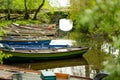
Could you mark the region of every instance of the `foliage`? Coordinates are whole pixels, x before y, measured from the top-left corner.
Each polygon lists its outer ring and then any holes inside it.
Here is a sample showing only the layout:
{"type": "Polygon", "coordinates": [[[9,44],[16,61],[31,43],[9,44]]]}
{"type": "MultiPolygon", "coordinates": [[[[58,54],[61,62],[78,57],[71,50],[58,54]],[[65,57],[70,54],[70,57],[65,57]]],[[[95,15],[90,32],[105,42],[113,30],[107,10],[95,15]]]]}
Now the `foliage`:
{"type": "Polygon", "coordinates": [[[100,34],[107,34],[107,36],[112,37],[110,36],[115,35],[119,33],[120,33],[119,28],[120,30],[119,20],[120,22],[120,8],[119,10],[120,4],[120,0],[81,0],[79,1],[75,0],[71,0],[73,3],[71,7],[71,14],[70,12],[71,18],[75,23],[75,27],[76,31],[84,33],[87,33],[91,35],[100,34]],[[76,7],[77,5],[79,7],[76,7]],[[74,6],[75,4],[76,6],[74,6]]]}
{"type": "MultiPolygon", "coordinates": [[[[110,75],[103,80],[119,80],[120,78],[120,53],[114,57],[112,56],[108,58],[107,59],[104,63],[105,69],[109,74],[110,75]]],[[[116,48],[120,50],[120,36],[116,37],[113,37],[114,45],[116,48]]]]}
{"type": "Polygon", "coordinates": [[[32,19],[30,18],[35,19],[39,18],[37,16],[37,15],[40,11],[41,9],[45,9],[41,11],[44,11],[42,12],[51,11],[52,13],[55,11],[52,11],[56,9],[54,7],[53,9],[49,3],[49,0],[1,0],[0,3],[1,7],[0,8],[0,12],[4,13],[5,14],[6,14],[5,18],[4,16],[1,16],[1,19],[4,18],[9,20],[12,19],[14,18],[12,17],[10,17],[14,15],[17,17],[13,17],[15,18],[17,18],[23,14],[24,14],[23,18],[26,19],[32,19]]]}
{"type": "MultiPolygon", "coordinates": [[[[15,10],[18,9],[16,10],[20,9],[18,10],[24,10],[24,1],[22,0],[11,0],[11,9],[15,10]]],[[[41,2],[41,0],[27,0],[27,3],[28,9],[36,9],[39,5],[41,2]]],[[[1,0],[1,1],[3,4],[2,3],[0,9],[6,9],[7,4],[6,4],[8,0],[1,0]]]]}
{"type": "Polygon", "coordinates": [[[3,57],[4,59],[10,57],[12,55],[6,54],[4,54],[1,50],[0,53],[0,63],[3,64],[3,57]]]}
{"type": "Polygon", "coordinates": [[[104,62],[105,69],[108,73],[108,76],[104,79],[102,80],[119,80],[120,78],[120,56],[115,57],[117,58],[111,57],[107,58],[107,61],[104,62]]]}
{"type": "Polygon", "coordinates": [[[42,12],[38,14],[38,18],[41,22],[45,23],[49,23],[50,21],[50,16],[47,14],[43,12],[42,12]]]}
{"type": "MultiPolygon", "coordinates": [[[[120,35],[120,23],[119,25],[120,17],[120,8],[119,10],[120,4],[120,0],[78,0],[71,0],[72,5],[71,6],[70,16],[71,18],[74,22],[74,29],[75,29],[73,33],[71,34],[73,38],[79,38],[79,37],[82,32],[85,36],[86,33],[89,37],[95,36],[94,38],[100,37],[98,35],[110,38],[113,40],[113,43],[116,48],[120,50],[120,36],[117,38],[113,38],[111,37],[120,35]]],[[[109,74],[109,76],[104,79],[107,80],[119,80],[120,78],[120,53],[116,56],[112,56],[108,58],[107,59],[104,63],[105,69],[109,74]]]]}

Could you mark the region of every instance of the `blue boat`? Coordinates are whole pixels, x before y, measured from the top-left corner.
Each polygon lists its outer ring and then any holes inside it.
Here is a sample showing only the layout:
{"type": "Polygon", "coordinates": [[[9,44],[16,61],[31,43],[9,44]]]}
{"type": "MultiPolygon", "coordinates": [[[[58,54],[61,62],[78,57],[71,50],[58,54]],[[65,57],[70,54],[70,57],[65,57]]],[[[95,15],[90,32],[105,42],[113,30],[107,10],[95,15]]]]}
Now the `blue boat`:
{"type": "Polygon", "coordinates": [[[50,49],[59,48],[63,48],[70,47],[71,46],[71,42],[69,45],[69,43],[65,43],[65,41],[68,42],[71,40],[41,40],[39,41],[0,41],[0,42],[3,46],[5,48],[9,49],[13,49],[14,48],[16,50],[32,50],[45,49],[50,49]]]}
{"type": "Polygon", "coordinates": [[[28,50],[37,49],[41,49],[47,47],[48,47],[48,46],[51,41],[52,40],[41,40],[39,41],[0,41],[1,44],[5,47],[10,47],[16,49],[14,50],[23,49],[23,50],[26,49],[30,49],[28,50]]]}

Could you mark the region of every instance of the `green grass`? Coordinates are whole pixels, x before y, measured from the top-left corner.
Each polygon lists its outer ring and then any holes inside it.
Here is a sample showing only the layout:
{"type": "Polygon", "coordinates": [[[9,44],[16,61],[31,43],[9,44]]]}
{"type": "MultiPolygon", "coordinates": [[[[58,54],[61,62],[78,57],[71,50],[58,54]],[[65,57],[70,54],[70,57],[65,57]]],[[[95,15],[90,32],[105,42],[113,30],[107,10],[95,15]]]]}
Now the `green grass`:
{"type": "Polygon", "coordinates": [[[3,20],[1,21],[0,22],[0,28],[2,26],[6,26],[13,23],[12,22],[11,20],[3,20]]]}
{"type": "Polygon", "coordinates": [[[38,20],[19,20],[15,21],[15,23],[20,24],[25,24],[23,25],[28,24],[38,24],[42,23],[38,20]]]}
{"type": "Polygon", "coordinates": [[[17,21],[9,20],[4,20],[0,21],[0,27],[3,26],[7,26],[13,23],[21,24],[25,24],[23,25],[28,24],[40,24],[42,23],[38,20],[15,20],[17,21]]]}

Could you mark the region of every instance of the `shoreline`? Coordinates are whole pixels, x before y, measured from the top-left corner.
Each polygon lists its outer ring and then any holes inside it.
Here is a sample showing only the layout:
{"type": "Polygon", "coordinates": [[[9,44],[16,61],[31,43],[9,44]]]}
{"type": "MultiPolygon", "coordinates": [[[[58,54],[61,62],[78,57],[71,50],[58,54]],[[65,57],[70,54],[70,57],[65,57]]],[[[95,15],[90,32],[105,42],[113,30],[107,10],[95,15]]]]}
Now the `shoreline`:
{"type": "Polygon", "coordinates": [[[7,65],[1,64],[0,65],[0,70],[13,71],[18,71],[29,72],[33,73],[40,74],[40,71],[39,70],[35,70],[23,68],[16,67],[7,65]]]}

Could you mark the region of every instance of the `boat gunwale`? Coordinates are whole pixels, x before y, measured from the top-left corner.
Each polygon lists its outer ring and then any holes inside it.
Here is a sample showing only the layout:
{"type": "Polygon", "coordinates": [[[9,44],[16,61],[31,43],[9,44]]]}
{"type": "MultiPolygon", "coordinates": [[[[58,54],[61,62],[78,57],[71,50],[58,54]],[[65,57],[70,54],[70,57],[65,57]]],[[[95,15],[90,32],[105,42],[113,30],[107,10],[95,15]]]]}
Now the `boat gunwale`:
{"type": "MultiPolygon", "coordinates": [[[[55,48],[54,49],[42,49],[42,50],[24,50],[24,51],[29,51],[29,52],[19,52],[20,50],[16,50],[16,51],[8,51],[8,50],[3,50],[3,52],[11,52],[11,53],[21,53],[21,54],[60,54],[60,53],[69,53],[69,52],[76,52],[76,51],[88,50],[88,47],[79,48],[79,47],[73,47],[73,48],[60,48],[60,49],[55,49],[55,48]],[[66,51],[57,51],[61,49],[67,49],[66,51]],[[72,50],[73,48],[75,48],[75,50],[72,50]],[[44,52],[46,50],[47,52],[44,52]],[[39,52],[39,51],[42,51],[42,52],[39,52]],[[35,51],[34,53],[32,52],[35,51]],[[51,51],[51,52],[48,52],[51,51]],[[72,49],[70,50],[70,49],[72,49]],[[43,51],[42,50],[43,50],[43,51]],[[37,51],[37,52],[36,51],[37,51]],[[39,53],[38,53],[39,52],[39,53]]],[[[23,50],[22,51],[23,51],[23,50]]]]}

